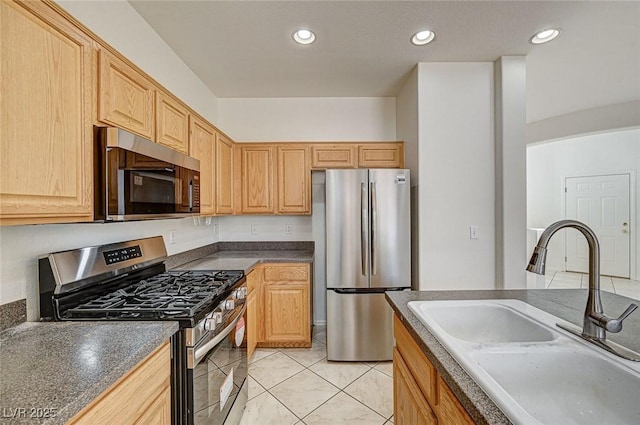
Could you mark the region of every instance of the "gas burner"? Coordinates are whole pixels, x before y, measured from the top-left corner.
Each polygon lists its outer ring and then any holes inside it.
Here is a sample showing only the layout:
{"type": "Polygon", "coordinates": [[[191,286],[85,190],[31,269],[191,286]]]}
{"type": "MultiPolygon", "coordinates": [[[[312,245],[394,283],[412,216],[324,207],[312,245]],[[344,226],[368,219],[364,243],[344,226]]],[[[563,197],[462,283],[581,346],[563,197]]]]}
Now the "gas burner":
{"type": "Polygon", "coordinates": [[[74,307],[65,310],[64,317],[68,319],[86,318],[123,319],[137,319],[192,318],[214,305],[219,298],[224,297],[234,284],[244,277],[243,271],[169,271],[150,276],[87,301],[82,302],[74,307]]]}

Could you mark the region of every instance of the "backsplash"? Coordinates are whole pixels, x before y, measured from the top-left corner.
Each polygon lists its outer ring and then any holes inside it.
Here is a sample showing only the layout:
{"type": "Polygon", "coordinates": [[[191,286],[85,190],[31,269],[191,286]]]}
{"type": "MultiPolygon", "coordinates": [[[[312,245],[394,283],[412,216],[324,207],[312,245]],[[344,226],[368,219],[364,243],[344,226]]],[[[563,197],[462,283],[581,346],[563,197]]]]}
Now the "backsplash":
{"type": "Polygon", "coordinates": [[[27,320],[34,321],[39,320],[37,260],[40,256],[59,251],[153,236],[163,235],[169,255],[208,245],[218,241],[218,234],[213,234],[218,227],[218,218],[206,218],[202,217],[167,220],[157,220],[117,223],[60,224],[53,225],[0,226],[0,305],[26,299],[27,320]],[[174,243],[169,243],[172,232],[174,237],[174,243]]]}
{"type": "Polygon", "coordinates": [[[22,299],[2,305],[0,305],[0,332],[17,325],[26,321],[26,299],[22,299]]]}

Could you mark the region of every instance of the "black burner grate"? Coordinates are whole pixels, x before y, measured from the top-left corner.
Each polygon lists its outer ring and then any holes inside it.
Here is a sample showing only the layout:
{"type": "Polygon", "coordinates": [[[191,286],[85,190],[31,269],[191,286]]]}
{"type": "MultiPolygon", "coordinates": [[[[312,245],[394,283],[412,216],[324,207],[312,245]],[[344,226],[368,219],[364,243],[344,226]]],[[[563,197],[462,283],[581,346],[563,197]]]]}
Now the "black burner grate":
{"type": "Polygon", "coordinates": [[[242,271],[170,271],[146,278],[130,285],[100,296],[68,309],[63,313],[67,319],[82,318],[135,318],[139,319],[168,318],[190,318],[195,316],[205,308],[226,294],[227,290],[233,286],[243,275],[242,271]]]}

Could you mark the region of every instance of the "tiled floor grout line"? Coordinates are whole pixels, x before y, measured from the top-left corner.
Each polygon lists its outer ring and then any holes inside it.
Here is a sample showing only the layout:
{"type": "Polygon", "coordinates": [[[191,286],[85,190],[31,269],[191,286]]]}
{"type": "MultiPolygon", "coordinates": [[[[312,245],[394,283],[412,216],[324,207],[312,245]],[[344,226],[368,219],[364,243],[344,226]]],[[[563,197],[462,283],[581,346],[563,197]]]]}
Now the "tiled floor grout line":
{"type": "Polygon", "coordinates": [[[287,348],[274,349],[275,351],[268,353],[258,360],[251,362],[250,367],[260,368],[259,362],[272,356],[277,353],[283,354],[286,359],[291,360],[302,369],[282,381],[277,383],[269,388],[264,387],[250,372],[249,375],[257,386],[258,389],[264,390],[250,399],[252,400],[265,393],[292,414],[291,420],[297,420],[296,424],[306,424],[305,419],[312,415],[336,397],[343,393],[359,405],[364,406],[366,410],[374,413],[378,418],[382,419],[382,425],[390,423],[393,417],[393,413],[388,417],[380,413],[370,406],[349,393],[345,390],[373,370],[389,378],[393,378],[393,375],[376,368],[384,362],[354,362],[358,365],[362,365],[366,366],[361,372],[344,384],[342,389],[312,369],[311,368],[323,362],[331,363],[326,360],[326,342],[312,336],[314,347],[309,347],[309,350],[322,347],[324,350],[324,357],[316,360],[311,357],[312,363],[308,364],[304,364],[292,356],[294,352],[287,348]],[[275,395],[272,391],[277,387],[286,387],[288,381],[305,372],[309,371],[317,378],[334,389],[337,392],[302,417],[298,416],[286,403],[275,395]]]}
{"type": "Polygon", "coordinates": [[[350,394],[343,390],[344,393],[355,401],[361,404],[366,407],[373,412],[379,416],[384,419],[383,425],[387,422],[387,419],[381,414],[369,406],[363,403],[354,397],[350,394]]]}

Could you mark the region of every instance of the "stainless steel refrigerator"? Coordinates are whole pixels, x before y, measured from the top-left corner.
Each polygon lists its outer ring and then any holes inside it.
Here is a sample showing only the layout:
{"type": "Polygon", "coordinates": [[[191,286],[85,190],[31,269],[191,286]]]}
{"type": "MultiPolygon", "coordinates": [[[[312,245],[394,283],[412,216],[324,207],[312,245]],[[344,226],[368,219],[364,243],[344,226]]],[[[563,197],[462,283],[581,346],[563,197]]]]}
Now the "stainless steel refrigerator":
{"type": "Polygon", "coordinates": [[[408,169],[354,169],[350,170],[326,170],[326,236],[327,326],[327,344],[328,360],[339,361],[379,361],[392,359],[393,335],[393,312],[383,296],[385,291],[411,289],[410,179],[408,169]]]}

